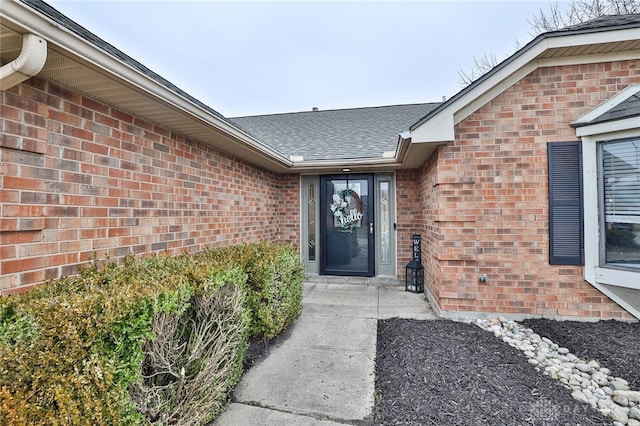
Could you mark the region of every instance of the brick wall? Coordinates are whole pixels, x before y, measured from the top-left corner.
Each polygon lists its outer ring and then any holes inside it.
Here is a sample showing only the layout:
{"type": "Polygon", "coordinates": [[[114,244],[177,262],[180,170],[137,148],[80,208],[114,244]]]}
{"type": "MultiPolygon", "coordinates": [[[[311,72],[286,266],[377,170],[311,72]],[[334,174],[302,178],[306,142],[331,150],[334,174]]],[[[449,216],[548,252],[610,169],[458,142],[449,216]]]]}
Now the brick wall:
{"type": "Polygon", "coordinates": [[[424,191],[421,186],[419,180],[419,174],[417,170],[398,170],[396,174],[396,210],[397,214],[396,218],[397,228],[396,236],[397,240],[397,271],[398,277],[405,278],[405,266],[412,258],[412,235],[417,233],[422,234],[424,226],[424,213],[422,207],[421,201],[424,191]]]}
{"type": "Polygon", "coordinates": [[[570,123],[629,85],[640,82],[640,61],[623,61],[612,63],[552,67],[537,70],[457,125],[455,142],[439,149],[420,171],[425,217],[423,233],[427,238],[423,252],[427,283],[442,310],[531,315],[630,318],[628,314],[585,281],[582,267],[549,265],[547,142],[577,139],[570,123]],[[490,278],[486,283],[479,282],[478,277],[484,273],[490,278]]]}
{"type": "Polygon", "coordinates": [[[1,94],[0,185],[0,290],[23,290],[48,279],[75,273],[78,267],[94,257],[117,259],[129,253],[165,252],[172,255],[199,251],[208,247],[262,240],[298,242],[298,197],[293,195],[298,189],[298,176],[280,176],[253,166],[216,149],[186,139],[163,127],[40,79],[34,78],[1,94]]]}

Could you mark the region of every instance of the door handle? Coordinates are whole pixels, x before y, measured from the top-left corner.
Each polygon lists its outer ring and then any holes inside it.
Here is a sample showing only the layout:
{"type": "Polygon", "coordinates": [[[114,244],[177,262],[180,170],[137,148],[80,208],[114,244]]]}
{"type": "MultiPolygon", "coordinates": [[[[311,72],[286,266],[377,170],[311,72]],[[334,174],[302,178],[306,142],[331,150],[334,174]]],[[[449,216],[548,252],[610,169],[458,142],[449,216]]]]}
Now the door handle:
{"type": "Polygon", "coordinates": [[[373,229],[374,225],[372,221],[369,225],[369,230],[370,234],[373,234],[374,232],[374,227],[373,229]]]}

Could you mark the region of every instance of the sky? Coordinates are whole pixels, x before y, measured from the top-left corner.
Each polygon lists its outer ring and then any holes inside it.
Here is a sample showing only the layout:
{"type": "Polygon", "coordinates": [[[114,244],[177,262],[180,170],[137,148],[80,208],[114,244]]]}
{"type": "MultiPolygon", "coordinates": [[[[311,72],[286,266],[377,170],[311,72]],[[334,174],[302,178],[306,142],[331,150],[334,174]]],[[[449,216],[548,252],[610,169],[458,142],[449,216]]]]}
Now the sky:
{"type": "Polygon", "coordinates": [[[316,107],[321,110],[432,102],[439,102],[454,95],[463,88],[459,71],[470,72],[474,58],[493,53],[500,62],[516,51],[517,42],[523,45],[532,40],[530,21],[540,10],[548,12],[552,1],[436,1],[432,0],[396,1],[232,1],[210,0],[188,1],[150,0],[139,1],[69,0],[45,0],[57,10],[185,91],[227,117],[306,111],[316,107]]]}

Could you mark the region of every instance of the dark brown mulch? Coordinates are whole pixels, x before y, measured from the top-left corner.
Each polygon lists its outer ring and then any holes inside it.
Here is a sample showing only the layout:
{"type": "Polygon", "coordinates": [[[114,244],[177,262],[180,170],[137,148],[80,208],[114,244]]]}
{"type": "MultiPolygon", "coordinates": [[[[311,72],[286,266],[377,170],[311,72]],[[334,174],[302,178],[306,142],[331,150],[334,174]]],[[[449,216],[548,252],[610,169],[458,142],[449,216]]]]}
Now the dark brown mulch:
{"type": "Polygon", "coordinates": [[[546,319],[532,319],[521,322],[527,327],[532,329],[541,336],[549,338],[556,343],[569,349],[573,354],[588,361],[597,360],[601,366],[609,369],[613,376],[620,377],[628,381],[632,389],[640,389],[640,323],[631,323],[612,320],[593,322],[557,321],[546,319]]]}
{"type": "Polygon", "coordinates": [[[376,390],[378,401],[372,423],[381,425],[612,425],[610,421],[588,406],[572,399],[570,392],[559,383],[535,370],[523,354],[477,326],[444,320],[422,321],[396,318],[378,321],[378,336],[376,362],[376,390]]]}

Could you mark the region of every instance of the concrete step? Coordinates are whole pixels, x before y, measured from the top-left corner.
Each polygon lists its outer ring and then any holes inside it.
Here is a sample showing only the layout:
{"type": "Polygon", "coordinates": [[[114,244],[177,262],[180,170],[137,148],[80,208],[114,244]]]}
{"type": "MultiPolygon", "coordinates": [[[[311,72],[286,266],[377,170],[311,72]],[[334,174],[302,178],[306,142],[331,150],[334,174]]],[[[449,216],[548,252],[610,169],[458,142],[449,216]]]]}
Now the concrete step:
{"type": "Polygon", "coordinates": [[[372,277],[361,277],[339,276],[322,275],[312,274],[306,274],[305,279],[306,282],[330,284],[364,285],[390,286],[397,287],[404,287],[404,281],[396,277],[386,277],[382,276],[372,277]]]}

